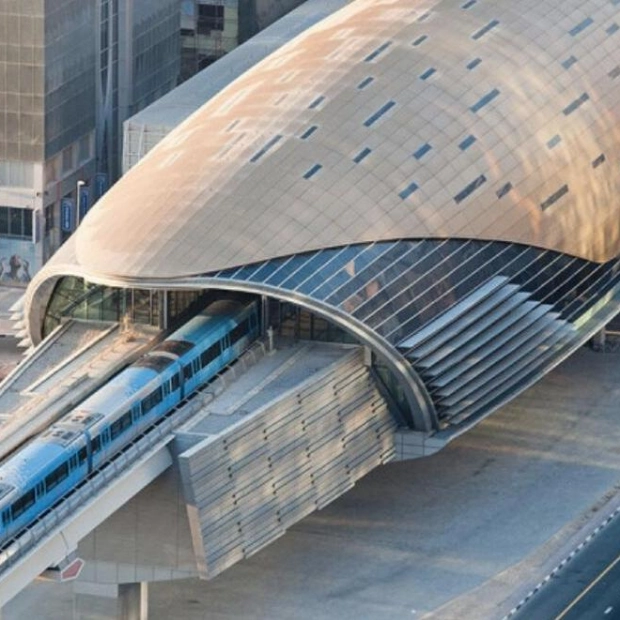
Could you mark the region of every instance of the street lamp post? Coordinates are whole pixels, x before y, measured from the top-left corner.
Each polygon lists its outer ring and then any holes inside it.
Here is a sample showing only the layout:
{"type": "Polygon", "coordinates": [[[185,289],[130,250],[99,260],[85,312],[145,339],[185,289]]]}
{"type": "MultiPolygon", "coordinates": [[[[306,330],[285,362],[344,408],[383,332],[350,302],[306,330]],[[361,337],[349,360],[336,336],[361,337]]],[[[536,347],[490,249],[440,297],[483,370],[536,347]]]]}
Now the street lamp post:
{"type": "Polygon", "coordinates": [[[81,193],[81,189],[86,183],[82,180],[78,180],[76,186],[76,230],[79,226],[80,222],[80,211],[81,193]]]}

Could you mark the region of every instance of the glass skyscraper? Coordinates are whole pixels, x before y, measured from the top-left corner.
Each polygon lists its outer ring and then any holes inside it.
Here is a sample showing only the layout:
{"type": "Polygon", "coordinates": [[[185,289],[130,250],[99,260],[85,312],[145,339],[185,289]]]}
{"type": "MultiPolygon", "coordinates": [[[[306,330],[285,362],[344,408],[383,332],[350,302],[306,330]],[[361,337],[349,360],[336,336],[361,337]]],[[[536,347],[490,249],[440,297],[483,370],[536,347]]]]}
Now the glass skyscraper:
{"type": "Polygon", "coordinates": [[[180,45],[180,12],[177,0],[0,0],[0,283],[16,285],[25,283],[71,234],[90,206],[119,175],[121,125],[124,119],[150,103],[176,85],[179,71],[180,45]]]}

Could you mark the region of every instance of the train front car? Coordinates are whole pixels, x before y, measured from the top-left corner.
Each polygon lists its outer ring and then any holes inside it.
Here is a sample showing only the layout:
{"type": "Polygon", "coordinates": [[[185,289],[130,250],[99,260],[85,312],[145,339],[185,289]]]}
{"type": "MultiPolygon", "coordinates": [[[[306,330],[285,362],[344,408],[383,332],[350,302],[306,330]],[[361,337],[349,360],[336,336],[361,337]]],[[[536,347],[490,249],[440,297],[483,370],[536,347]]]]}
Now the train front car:
{"type": "Polygon", "coordinates": [[[61,428],[53,426],[5,462],[0,469],[0,545],[24,528],[80,482],[88,473],[86,442],[83,433],[73,429],[61,428]]]}
{"type": "Polygon", "coordinates": [[[4,544],[103,464],[169,412],[186,396],[211,379],[224,367],[239,356],[258,335],[258,315],[256,303],[243,306],[234,302],[216,302],[172,334],[148,353],[122,371],[33,441],[6,460],[0,467],[0,546],[4,544]]]}

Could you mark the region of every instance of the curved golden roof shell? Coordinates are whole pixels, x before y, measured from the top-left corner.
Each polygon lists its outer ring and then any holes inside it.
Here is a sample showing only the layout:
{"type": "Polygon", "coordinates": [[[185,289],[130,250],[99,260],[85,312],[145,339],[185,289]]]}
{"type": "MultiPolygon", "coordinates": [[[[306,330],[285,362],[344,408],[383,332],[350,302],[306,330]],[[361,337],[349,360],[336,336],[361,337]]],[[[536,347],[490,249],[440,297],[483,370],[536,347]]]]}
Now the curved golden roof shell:
{"type": "Polygon", "coordinates": [[[75,258],[82,271],[119,277],[170,277],[203,273],[273,257],[339,245],[397,238],[451,237],[492,239],[535,245],[598,261],[606,261],[620,253],[618,198],[620,177],[616,172],[620,155],[620,31],[620,7],[607,0],[549,0],[524,6],[507,0],[414,2],[410,0],[357,0],[292,41],[242,76],[185,121],[110,190],[84,220],[75,238],[75,258]]]}

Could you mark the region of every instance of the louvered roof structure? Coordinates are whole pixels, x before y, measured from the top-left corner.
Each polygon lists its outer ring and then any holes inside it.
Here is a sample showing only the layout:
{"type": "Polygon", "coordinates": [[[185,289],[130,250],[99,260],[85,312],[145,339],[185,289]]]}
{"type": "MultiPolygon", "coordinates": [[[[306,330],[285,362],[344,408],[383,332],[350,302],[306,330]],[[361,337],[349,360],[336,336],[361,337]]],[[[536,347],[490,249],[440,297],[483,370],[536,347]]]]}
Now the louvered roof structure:
{"type": "Polygon", "coordinates": [[[529,385],[586,340],[618,310],[616,258],[620,252],[619,190],[620,4],[615,0],[519,0],[355,0],[257,64],[184,121],[104,196],[84,220],[79,230],[34,279],[27,294],[31,338],[38,340],[47,302],[60,278],[69,274],[112,286],[140,286],[166,289],[200,287],[246,290],[292,301],[333,321],[356,336],[388,364],[408,397],[411,427],[426,431],[479,419],[529,385]]]}

